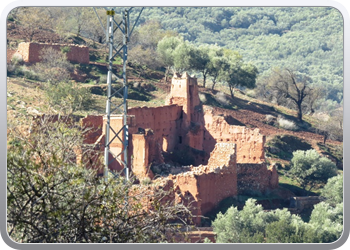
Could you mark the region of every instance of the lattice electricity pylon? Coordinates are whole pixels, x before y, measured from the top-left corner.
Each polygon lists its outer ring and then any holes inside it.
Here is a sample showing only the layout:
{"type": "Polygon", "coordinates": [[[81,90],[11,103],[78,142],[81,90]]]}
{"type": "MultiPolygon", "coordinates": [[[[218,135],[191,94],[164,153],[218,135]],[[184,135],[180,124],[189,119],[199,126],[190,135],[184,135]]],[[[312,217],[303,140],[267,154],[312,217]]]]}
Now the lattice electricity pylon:
{"type": "Polygon", "coordinates": [[[128,136],[127,113],[127,100],[128,88],[126,71],[128,43],[135,27],[144,8],[142,7],[131,29],[130,28],[130,21],[129,16],[133,7],[122,10],[122,21],[118,24],[114,18],[116,8],[111,7],[105,8],[107,16],[107,26],[105,29],[100,18],[96,11],[95,6],[93,8],[106,35],[106,39],[109,49],[109,59],[107,81],[107,92],[106,115],[107,120],[106,124],[104,162],[104,178],[106,179],[108,175],[109,165],[116,160],[123,165],[125,177],[129,180],[128,161],[127,155],[128,149],[128,136]],[[123,82],[123,86],[115,91],[112,86],[112,67],[114,58],[119,54],[123,60],[123,70],[122,74],[123,82]],[[117,112],[122,120],[123,126],[119,131],[115,131],[111,126],[111,114],[117,112]],[[116,155],[110,150],[110,145],[115,140],[119,140],[121,142],[122,148],[120,153],[116,155]],[[122,44],[114,45],[114,34],[117,30],[121,31],[123,38],[122,44]],[[122,98],[122,102],[118,104],[112,102],[112,97],[118,97],[122,98]],[[113,159],[109,160],[109,154],[113,155],[113,159]],[[114,23],[116,27],[114,30],[114,23]],[[110,133],[112,133],[112,138],[110,134],[110,133]]]}

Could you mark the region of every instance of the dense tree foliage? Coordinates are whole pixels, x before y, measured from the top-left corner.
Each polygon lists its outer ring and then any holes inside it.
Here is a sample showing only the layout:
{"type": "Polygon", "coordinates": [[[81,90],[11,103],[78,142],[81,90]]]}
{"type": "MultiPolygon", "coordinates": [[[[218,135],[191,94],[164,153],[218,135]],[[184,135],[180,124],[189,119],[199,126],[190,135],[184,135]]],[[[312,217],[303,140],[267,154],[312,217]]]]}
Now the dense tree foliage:
{"type": "Polygon", "coordinates": [[[167,68],[166,75],[171,68],[173,72],[180,73],[184,71],[200,72],[203,77],[203,86],[205,87],[207,77],[211,75],[213,83],[212,89],[214,88],[216,81],[220,80],[228,85],[231,92],[231,96],[233,97],[234,88],[239,87],[254,88],[258,72],[256,67],[250,63],[245,63],[242,57],[238,52],[227,49],[223,49],[216,46],[203,45],[198,47],[178,37],[164,37],[158,44],[158,53],[164,65],[167,68]]]}
{"type": "Polygon", "coordinates": [[[343,228],[343,204],[341,203],[332,206],[325,202],[322,202],[316,205],[311,215],[310,221],[306,223],[297,215],[293,215],[286,209],[279,209],[272,211],[263,211],[262,205],[256,205],[256,200],[252,199],[248,199],[243,209],[239,210],[233,206],[228,209],[225,214],[219,213],[213,223],[213,227],[214,231],[217,235],[216,242],[219,243],[330,243],[336,241],[341,235],[343,228]]]}
{"type": "Polygon", "coordinates": [[[291,161],[291,169],[290,174],[293,176],[303,189],[305,189],[308,185],[310,191],[315,185],[320,184],[325,184],[328,179],[336,175],[336,165],[332,161],[325,157],[321,157],[317,151],[313,149],[305,151],[299,150],[293,152],[293,157],[291,161]]]}
{"type": "Polygon", "coordinates": [[[248,199],[242,210],[238,210],[237,207],[230,207],[223,215],[220,211],[213,223],[214,232],[217,234],[216,242],[221,243],[317,243],[328,243],[336,241],[341,235],[343,230],[343,175],[339,175],[330,178],[321,193],[325,200],[315,205],[308,222],[304,222],[298,215],[293,215],[286,209],[279,209],[272,211],[263,211],[262,205],[256,205],[256,200],[252,199],[248,199]]]}
{"type": "Polygon", "coordinates": [[[162,7],[160,8],[146,8],[142,15],[141,22],[152,19],[160,22],[163,28],[176,31],[187,40],[199,45],[204,44],[216,44],[239,52],[247,62],[254,62],[259,72],[263,75],[268,73],[273,67],[292,68],[296,71],[307,75],[313,79],[313,85],[324,86],[327,94],[326,99],[336,100],[339,104],[342,100],[343,84],[343,20],[339,11],[333,8],[323,7],[195,7],[191,8],[185,7],[162,7]]]}
{"type": "Polygon", "coordinates": [[[165,57],[160,58],[157,52],[157,46],[159,41],[166,37],[171,37],[176,36],[176,32],[167,31],[163,30],[158,22],[150,21],[145,23],[133,32],[131,41],[129,45],[128,60],[131,63],[133,67],[138,69],[142,74],[144,69],[148,68],[153,69],[157,69],[162,66],[163,61],[161,60],[165,57]]]}
{"type": "Polygon", "coordinates": [[[165,74],[165,82],[167,79],[167,77],[171,69],[172,71],[173,69],[175,63],[174,60],[174,53],[175,49],[179,46],[179,44],[183,43],[183,39],[182,39],[178,37],[165,37],[158,43],[157,47],[157,51],[159,56],[162,63],[166,69],[165,74]]]}
{"type": "Polygon", "coordinates": [[[61,82],[56,85],[52,85],[48,84],[45,87],[45,93],[47,97],[48,102],[51,106],[55,108],[59,107],[64,112],[69,114],[78,110],[87,110],[95,105],[95,101],[92,96],[90,89],[83,87],[77,85],[70,82],[61,82]]]}
{"type": "Polygon", "coordinates": [[[24,8],[19,8],[12,12],[15,13],[16,20],[19,20],[24,29],[25,33],[26,40],[30,42],[32,41],[35,34],[42,32],[43,29],[47,29],[51,27],[50,24],[50,17],[46,11],[45,12],[45,8],[39,7],[22,7],[24,8]]]}
{"type": "Polygon", "coordinates": [[[257,69],[253,64],[249,63],[244,63],[242,56],[237,52],[229,50],[225,50],[225,54],[228,63],[224,69],[222,80],[228,84],[232,99],[234,96],[234,88],[240,87],[253,88],[255,87],[256,79],[258,73],[257,69]]]}
{"type": "Polygon", "coordinates": [[[327,203],[334,205],[334,204],[338,204],[343,202],[343,175],[338,175],[328,179],[327,183],[322,190],[321,195],[321,196],[326,198],[327,199],[327,203]]]}

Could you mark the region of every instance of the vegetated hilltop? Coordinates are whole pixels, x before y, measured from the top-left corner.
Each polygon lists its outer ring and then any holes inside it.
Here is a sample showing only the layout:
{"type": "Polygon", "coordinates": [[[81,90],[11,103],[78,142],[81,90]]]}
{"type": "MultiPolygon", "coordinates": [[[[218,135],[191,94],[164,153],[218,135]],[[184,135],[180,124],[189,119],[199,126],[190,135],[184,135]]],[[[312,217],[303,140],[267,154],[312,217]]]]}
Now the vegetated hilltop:
{"type": "Polygon", "coordinates": [[[164,29],[170,29],[176,31],[186,39],[198,45],[203,44],[216,44],[237,51],[243,56],[244,60],[254,62],[261,74],[267,73],[274,67],[289,67],[310,76],[316,85],[327,86],[328,94],[327,99],[341,101],[342,97],[336,95],[342,91],[343,79],[343,21],[341,13],[336,8],[316,7],[198,7],[194,8],[180,7],[160,7],[156,8],[146,8],[142,14],[141,21],[155,20],[159,21],[164,29]]]}
{"type": "MultiPolygon", "coordinates": [[[[138,106],[161,106],[171,86],[163,81],[165,66],[142,60],[150,57],[155,63],[157,58],[156,48],[158,43],[163,37],[177,35],[161,28],[173,29],[195,43],[214,43],[214,41],[222,41],[220,45],[239,49],[245,61],[252,61],[262,73],[275,64],[288,65],[291,61],[299,61],[308,66],[309,73],[304,68],[295,67],[302,73],[315,77],[314,82],[331,82],[327,98],[339,104],[342,99],[342,91],[336,87],[342,85],[342,68],[339,64],[343,55],[339,51],[342,46],[336,38],[340,38],[339,14],[336,10],[327,8],[313,9],[314,13],[310,17],[308,8],[177,8],[172,12],[166,8],[147,8],[141,19],[142,26],[135,30],[135,41],[130,46],[130,61],[127,71],[129,82],[129,107],[138,106]],[[184,30],[178,30],[185,19],[198,22],[199,31],[191,34],[184,24],[184,30]],[[321,26],[316,29],[316,19],[325,25],[329,23],[334,29],[327,28],[324,32],[321,26]],[[311,37],[318,42],[313,50],[309,50],[311,37]],[[320,81],[311,69],[321,72],[324,80],[320,81]],[[156,14],[165,12],[167,20],[155,18],[156,14]],[[218,38],[228,32],[232,42],[218,38]],[[331,71],[320,70],[318,66],[321,61],[331,71]],[[320,54],[328,60],[316,60],[316,54],[320,54]],[[157,23],[146,21],[155,19],[161,22],[161,26],[157,23]],[[275,55],[275,53],[287,53],[283,56],[275,55]],[[266,39],[257,44],[256,39],[266,39]],[[334,81],[328,81],[330,76],[334,77],[334,81]],[[277,44],[282,48],[270,47],[277,44]],[[147,54],[141,54],[142,58],[136,56],[142,52],[147,54]],[[275,32],[271,27],[276,25],[275,32]],[[209,34],[215,37],[209,39],[209,34]],[[180,20],[177,15],[183,16],[180,20]],[[308,27],[305,31],[302,27],[308,27]]],[[[7,107],[9,120],[22,118],[29,121],[28,116],[42,113],[55,112],[62,107],[61,101],[70,102],[74,95],[66,90],[86,89],[92,93],[85,106],[73,111],[76,115],[101,114],[105,113],[107,63],[106,58],[107,52],[106,47],[99,43],[104,36],[98,23],[88,27],[83,25],[77,30],[78,25],[83,20],[92,21],[96,18],[89,8],[79,12],[85,15],[75,19],[71,15],[75,9],[53,8],[49,14],[57,23],[47,22],[47,26],[41,28],[45,15],[33,26],[25,26],[25,16],[18,11],[9,16],[8,25],[8,91],[7,107]],[[48,86],[41,78],[40,73],[35,66],[11,62],[13,52],[21,41],[72,43],[88,45],[90,49],[90,65],[73,64],[67,68],[75,83],[68,86],[48,86]],[[53,13],[63,13],[73,24],[61,27],[59,17],[53,13]],[[61,94],[59,101],[52,104],[52,94],[61,94]],[[95,33],[92,27],[96,28],[95,33]]],[[[232,95],[225,82],[219,82],[216,86],[216,90],[200,87],[200,101],[205,105],[211,106],[217,115],[224,115],[229,124],[258,128],[267,137],[266,152],[268,161],[280,163],[279,173],[283,176],[283,172],[288,166],[293,151],[300,149],[305,150],[313,148],[332,159],[342,170],[342,132],[335,135],[333,127],[318,128],[322,119],[317,111],[312,115],[305,114],[302,122],[296,119],[296,111],[265,101],[255,99],[252,91],[241,91],[234,87],[232,95]]],[[[121,59],[117,57],[114,63],[115,72],[121,72],[121,59]]],[[[83,92],[74,92],[77,99],[88,96],[83,92]]],[[[121,86],[118,78],[114,77],[113,81],[115,87],[121,86]]],[[[34,12],[27,12],[28,16],[33,16],[40,8],[33,9],[34,12]]],[[[201,76],[195,68],[191,70],[201,76]]],[[[324,121],[330,116],[326,113],[324,121]]],[[[282,182],[291,180],[282,178],[282,182]]],[[[189,44],[183,43],[185,49],[189,44]]],[[[254,91],[261,92],[261,88],[254,91]]]]}
{"type": "MultiPolygon", "coordinates": [[[[154,64],[154,56],[148,52],[141,52],[140,47],[145,48],[144,44],[162,38],[162,33],[153,33],[158,26],[148,24],[159,23],[158,28],[167,31],[167,35],[176,33],[197,46],[204,44],[215,44],[236,51],[241,54],[246,62],[253,62],[259,71],[260,76],[267,74],[275,67],[288,67],[310,77],[315,85],[325,87],[326,99],[339,103],[342,101],[343,83],[343,21],[341,13],[336,8],[326,7],[146,7],[142,13],[130,43],[130,48],[135,47],[135,39],[141,38],[142,42],[136,42],[137,53],[151,59],[149,63],[154,64]]],[[[90,38],[88,45],[104,42],[105,36],[98,20],[92,8],[84,7],[58,7],[54,8],[27,8],[24,14],[19,7],[15,9],[9,14],[8,36],[24,39],[28,41],[32,39],[41,42],[69,41],[79,43],[83,42],[80,37],[90,38]]],[[[132,12],[131,20],[135,20],[140,7],[135,7],[132,12]]],[[[96,9],[102,19],[106,16],[105,9],[96,9]]],[[[121,9],[117,8],[115,17],[117,21],[121,18],[121,9]]]]}

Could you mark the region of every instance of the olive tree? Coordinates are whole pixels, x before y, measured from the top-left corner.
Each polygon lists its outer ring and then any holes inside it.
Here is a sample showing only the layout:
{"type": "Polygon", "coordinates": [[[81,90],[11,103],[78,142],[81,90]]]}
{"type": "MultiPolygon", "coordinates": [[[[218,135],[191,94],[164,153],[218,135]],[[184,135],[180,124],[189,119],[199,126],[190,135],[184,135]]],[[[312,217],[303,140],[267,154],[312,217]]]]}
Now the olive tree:
{"type": "Polygon", "coordinates": [[[170,36],[170,37],[167,36],[158,42],[157,47],[157,52],[160,58],[162,65],[166,68],[165,75],[165,82],[167,82],[167,78],[170,71],[174,66],[174,53],[175,49],[179,46],[179,44],[183,43],[183,39],[179,37],[170,36]]]}
{"type": "Polygon", "coordinates": [[[208,65],[208,73],[212,80],[212,89],[213,91],[218,80],[219,82],[229,66],[229,63],[227,59],[224,55],[224,49],[216,45],[211,45],[208,54],[209,54],[210,62],[208,65]]]}
{"type": "Polygon", "coordinates": [[[333,177],[329,179],[328,179],[327,183],[323,188],[320,195],[326,198],[326,202],[332,204],[337,204],[343,202],[343,175],[339,174],[339,175],[333,177]]]}
{"type": "Polygon", "coordinates": [[[213,230],[216,234],[216,242],[219,243],[330,243],[338,239],[342,233],[343,203],[339,203],[333,206],[325,202],[318,203],[312,212],[311,217],[309,222],[304,222],[302,218],[298,215],[291,214],[287,209],[278,209],[271,211],[263,211],[262,205],[257,205],[255,199],[248,199],[242,210],[238,210],[237,207],[230,207],[223,215],[220,211],[213,223],[213,230]]]}
{"type": "Polygon", "coordinates": [[[306,226],[300,217],[296,215],[292,215],[287,209],[278,209],[274,211],[266,212],[261,205],[257,205],[255,199],[248,199],[245,204],[242,210],[240,211],[235,207],[230,207],[225,214],[219,213],[216,219],[212,222],[214,232],[217,234],[216,243],[253,243],[276,242],[301,242],[302,238],[299,237],[301,233],[301,229],[306,226]],[[300,228],[299,233],[297,233],[297,228],[300,228]]]}
{"type": "Polygon", "coordinates": [[[241,87],[254,88],[256,83],[256,79],[258,72],[257,68],[253,64],[244,62],[242,56],[238,52],[234,51],[226,50],[225,53],[228,62],[228,66],[225,70],[222,80],[227,83],[230,90],[231,96],[233,99],[234,95],[234,88],[241,87]]]}
{"type": "Polygon", "coordinates": [[[208,46],[203,45],[196,48],[194,48],[192,52],[193,56],[193,69],[198,71],[202,73],[203,79],[203,87],[207,86],[206,85],[206,81],[208,74],[209,76],[210,68],[209,66],[211,62],[209,51],[210,51],[210,47],[208,46]]]}
{"type": "Polygon", "coordinates": [[[256,200],[252,199],[248,199],[242,211],[239,211],[237,208],[233,206],[228,209],[225,214],[219,213],[216,219],[212,223],[214,231],[217,235],[216,242],[221,243],[243,243],[248,241],[252,237],[262,242],[263,235],[260,234],[263,230],[266,224],[268,214],[264,212],[261,205],[256,205],[256,200]]]}
{"type": "Polygon", "coordinates": [[[337,171],[336,165],[332,161],[325,157],[321,157],[317,151],[313,149],[305,151],[299,150],[293,152],[293,157],[291,161],[291,169],[290,173],[296,180],[305,191],[307,186],[309,186],[308,192],[309,191],[318,184],[325,184],[328,179],[336,175],[337,171]]]}

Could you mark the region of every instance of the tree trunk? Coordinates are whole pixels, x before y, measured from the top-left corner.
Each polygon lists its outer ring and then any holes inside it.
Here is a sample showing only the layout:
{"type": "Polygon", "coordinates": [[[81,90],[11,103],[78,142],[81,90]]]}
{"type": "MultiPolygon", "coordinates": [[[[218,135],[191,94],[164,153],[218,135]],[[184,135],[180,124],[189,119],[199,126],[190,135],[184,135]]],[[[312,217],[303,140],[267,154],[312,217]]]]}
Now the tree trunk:
{"type": "Polygon", "coordinates": [[[298,109],[297,114],[297,118],[301,123],[302,121],[302,111],[301,102],[298,102],[297,105],[298,109]]]}
{"type": "Polygon", "coordinates": [[[165,75],[164,80],[164,84],[168,83],[167,82],[167,79],[169,71],[169,67],[166,67],[165,75]]]}
{"type": "Polygon", "coordinates": [[[231,97],[234,98],[233,86],[229,85],[230,93],[231,93],[231,97]]]}
{"type": "Polygon", "coordinates": [[[214,90],[214,88],[216,83],[217,82],[213,81],[212,90],[214,90]]]}
{"type": "Polygon", "coordinates": [[[212,89],[213,91],[216,83],[216,80],[218,76],[218,74],[214,75],[212,79],[213,85],[212,84],[212,89]]]}
{"type": "Polygon", "coordinates": [[[205,89],[206,81],[206,74],[203,73],[203,86],[205,89]]]}

